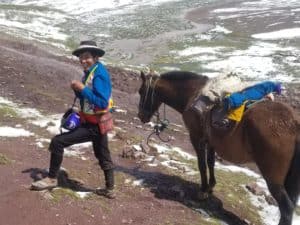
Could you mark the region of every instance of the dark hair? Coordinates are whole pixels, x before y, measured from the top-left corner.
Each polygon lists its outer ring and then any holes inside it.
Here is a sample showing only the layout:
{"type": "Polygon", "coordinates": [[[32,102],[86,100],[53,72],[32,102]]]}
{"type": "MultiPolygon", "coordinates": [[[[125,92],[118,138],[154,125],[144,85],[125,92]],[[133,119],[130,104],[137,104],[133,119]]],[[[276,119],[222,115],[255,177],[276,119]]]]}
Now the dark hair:
{"type": "Polygon", "coordinates": [[[93,58],[98,57],[99,57],[99,54],[95,51],[91,51],[93,50],[87,52],[90,52],[93,57],[93,58]]]}

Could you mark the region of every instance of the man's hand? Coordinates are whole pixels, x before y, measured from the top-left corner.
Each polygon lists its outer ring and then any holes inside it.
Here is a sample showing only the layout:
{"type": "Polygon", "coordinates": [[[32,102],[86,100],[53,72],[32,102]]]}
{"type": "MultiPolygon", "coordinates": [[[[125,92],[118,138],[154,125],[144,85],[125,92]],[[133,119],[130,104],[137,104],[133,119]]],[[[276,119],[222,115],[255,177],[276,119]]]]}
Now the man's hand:
{"type": "Polygon", "coordinates": [[[274,97],[273,93],[269,93],[269,94],[265,96],[265,98],[270,100],[273,101],[274,101],[274,97]]]}
{"type": "Polygon", "coordinates": [[[77,80],[73,80],[71,83],[71,88],[75,91],[80,91],[78,92],[82,91],[85,86],[84,87],[83,83],[77,80]]]}

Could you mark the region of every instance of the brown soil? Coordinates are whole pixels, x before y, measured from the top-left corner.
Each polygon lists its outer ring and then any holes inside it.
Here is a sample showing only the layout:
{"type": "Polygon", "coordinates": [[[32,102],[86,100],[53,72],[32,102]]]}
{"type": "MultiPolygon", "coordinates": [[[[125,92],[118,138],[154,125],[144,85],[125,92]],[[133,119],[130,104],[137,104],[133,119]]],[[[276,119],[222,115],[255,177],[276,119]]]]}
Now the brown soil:
{"type": "MultiPolygon", "coordinates": [[[[109,200],[93,194],[86,199],[79,199],[70,194],[67,190],[91,190],[104,185],[102,173],[90,149],[84,152],[84,156],[87,160],[66,156],[62,166],[68,170],[61,175],[61,186],[66,185],[66,189],[53,191],[54,200],[49,197],[49,192],[37,192],[29,190],[31,182],[45,175],[45,170],[49,163],[49,154],[46,147],[43,149],[36,147],[34,137],[21,138],[12,138],[0,137],[0,153],[7,158],[8,162],[1,164],[0,189],[0,224],[11,225],[27,225],[31,224],[42,225],[60,225],[107,224],[111,225],[124,224],[134,224],[139,225],[156,224],[211,224],[205,220],[206,216],[193,208],[201,208],[212,216],[233,225],[246,224],[240,216],[238,209],[230,208],[224,209],[222,205],[222,196],[212,197],[207,201],[197,202],[198,181],[191,181],[158,168],[148,167],[134,160],[121,157],[122,151],[129,141],[138,136],[145,140],[151,131],[136,128],[142,124],[136,118],[138,98],[139,75],[134,72],[108,66],[112,78],[114,90],[113,94],[116,104],[119,108],[127,110],[127,114],[115,113],[115,118],[125,120],[125,123],[115,123],[128,132],[115,143],[111,143],[111,149],[116,168],[116,183],[117,199],[109,200]],[[144,185],[136,187],[126,183],[126,179],[144,179],[144,185]],[[180,197],[173,189],[178,183],[185,194],[184,198],[180,197]]],[[[37,108],[46,114],[62,113],[72,104],[73,94],[69,87],[70,80],[81,76],[81,71],[78,62],[68,58],[55,55],[33,44],[18,40],[0,39],[0,78],[1,96],[27,107],[37,108]]],[[[194,154],[185,129],[181,127],[181,132],[169,132],[176,138],[170,143],[178,146],[189,152],[194,154]]],[[[170,121],[182,125],[180,115],[167,107],[167,116],[170,121]]],[[[1,118],[5,124],[15,127],[15,123],[13,119],[1,118]]]]}

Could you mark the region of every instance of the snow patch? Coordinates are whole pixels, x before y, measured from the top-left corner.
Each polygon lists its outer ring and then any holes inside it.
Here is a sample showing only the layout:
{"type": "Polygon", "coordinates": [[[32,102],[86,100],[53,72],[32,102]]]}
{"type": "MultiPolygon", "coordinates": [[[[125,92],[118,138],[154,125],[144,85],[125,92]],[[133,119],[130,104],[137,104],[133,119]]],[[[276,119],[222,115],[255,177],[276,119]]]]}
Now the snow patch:
{"type": "Polygon", "coordinates": [[[138,179],[140,180],[136,180],[132,182],[132,185],[135,186],[141,186],[143,184],[144,180],[145,179],[138,179]]]}
{"type": "Polygon", "coordinates": [[[16,128],[4,126],[5,127],[0,127],[0,136],[3,137],[21,137],[19,136],[27,137],[32,136],[35,134],[31,132],[21,128],[16,128]]]}
{"type": "Polygon", "coordinates": [[[234,172],[241,172],[247,175],[248,176],[256,178],[260,178],[260,175],[259,175],[251,170],[246,168],[241,167],[232,165],[225,165],[218,162],[216,162],[215,166],[217,169],[229,171],[234,172]]]}
{"type": "Polygon", "coordinates": [[[79,197],[83,199],[87,197],[91,194],[93,193],[91,192],[76,192],[76,193],[79,197]]]}
{"type": "Polygon", "coordinates": [[[296,38],[300,38],[300,28],[293,28],[289,29],[285,29],[271,32],[266,33],[254,34],[253,33],[252,37],[257,39],[268,40],[288,39],[296,38]]]}

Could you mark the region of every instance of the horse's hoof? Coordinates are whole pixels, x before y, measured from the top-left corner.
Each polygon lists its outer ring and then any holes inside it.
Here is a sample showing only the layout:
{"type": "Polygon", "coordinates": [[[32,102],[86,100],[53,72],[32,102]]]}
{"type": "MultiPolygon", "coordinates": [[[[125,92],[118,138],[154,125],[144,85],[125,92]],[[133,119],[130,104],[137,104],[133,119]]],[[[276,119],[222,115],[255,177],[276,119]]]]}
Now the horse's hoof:
{"type": "Polygon", "coordinates": [[[206,192],[200,192],[202,191],[198,192],[197,196],[199,200],[205,200],[209,198],[209,194],[206,192]]]}

